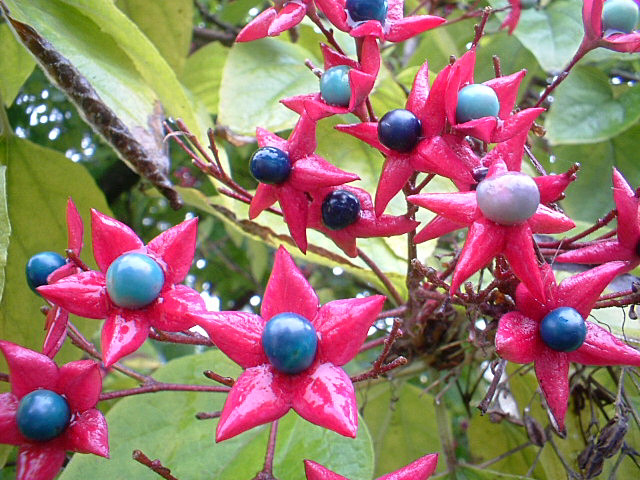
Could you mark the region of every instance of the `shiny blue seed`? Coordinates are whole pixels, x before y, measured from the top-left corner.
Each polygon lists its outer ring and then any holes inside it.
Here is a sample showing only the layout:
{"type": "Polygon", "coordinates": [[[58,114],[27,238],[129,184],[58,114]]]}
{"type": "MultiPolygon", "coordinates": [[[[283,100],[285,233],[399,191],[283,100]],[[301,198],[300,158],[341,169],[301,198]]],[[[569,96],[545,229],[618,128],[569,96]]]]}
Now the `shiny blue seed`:
{"type": "Polygon", "coordinates": [[[466,86],[459,91],[456,112],[456,123],[464,123],[476,119],[485,117],[498,116],[500,110],[500,106],[498,98],[495,92],[492,88],[482,84],[472,84],[466,86]]]}
{"type": "Polygon", "coordinates": [[[164,284],[164,273],[158,263],[145,254],[139,253],[126,253],[117,258],[108,268],[106,277],[107,291],[114,304],[123,308],[136,309],[147,306],[157,298],[164,284]]]}
{"type": "Polygon", "coordinates": [[[295,313],[285,312],[272,317],[265,326],[262,336],[262,343],[264,351],[273,367],[283,373],[296,374],[306,370],[314,362],[318,343],[316,330],[307,319],[295,313]]]}
{"type": "Polygon", "coordinates": [[[69,405],[64,397],[50,390],[43,389],[36,390],[26,395],[21,399],[16,416],[16,420],[18,428],[23,436],[33,441],[42,442],[50,440],[57,437],[65,430],[69,423],[71,418],[71,411],[69,405]]]}

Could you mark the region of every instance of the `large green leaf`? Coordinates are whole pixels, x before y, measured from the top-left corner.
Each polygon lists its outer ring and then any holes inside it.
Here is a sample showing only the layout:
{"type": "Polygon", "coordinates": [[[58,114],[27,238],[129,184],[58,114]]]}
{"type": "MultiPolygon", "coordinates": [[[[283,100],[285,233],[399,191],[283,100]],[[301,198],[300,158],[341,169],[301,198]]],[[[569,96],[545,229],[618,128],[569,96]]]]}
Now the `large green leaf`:
{"type": "MultiPolygon", "coordinates": [[[[109,214],[109,208],[95,182],[82,165],[75,164],[58,152],[40,147],[16,136],[0,140],[0,163],[6,167],[7,183],[7,199],[11,224],[11,232],[6,269],[6,282],[0,310],[0,338],[14,342],[33,349],[40,350],[44,339],[44,318],[39,308],[47,303],[30,290],[25,280],[25,266],[29,257],[38,252],[49,250],[64,254],[67,244],[67,232],[65,212],[67,199],[71,196],[83,216],[88,220],[89,208],[94,207],[109,214]]],[[[61,362],[78,358],[82,352],[67,344],[56,359],[61,362]]],[[[89,336],[100,327],[99,321],[74,319],[89,336]]],[[[88,233],[85,237],[86,243],[82,257],[91,265],[91,243],[88,233]]]]}
{"type": "Polygon", "coordinates": [[[218,112],[219,93],[222,79],[222,74],[229,50],[230,49],[216,42],[212,42],[201,48],[188,57],[181,79],[182,83],[206,106],[207,110],[210,114],[214,114],[218,112]]]}
{"type": "MultiPolygon", "coordinates": [[[[64,480],[84,480],[98,473],[101,480],[157,479],[157,475],[130,459],[133,449],[139,449],[152,458],[159,458],[179,480],[198,480],[206,478],[221,480],[233,480],[253,478],[263,466],[268,436],[267,427],[260,427],[218,444],[214,443],[215,420],[201,421],[195,418],[196,412],[220,410],[226,395],[217,393],[177,392],[164,392],[146,396],[129,397],[118,402],[107,414],[111,444],[111,460],[87,455],[76,455],[60,478],[64,480]]],[[[352,440],[311,424],[292,413],[280,421],[275,457],[274,474],[279,480],[298,480],[303,478],[303,458],[312,459],[355,480],[370,480],[373,468],[373,454],[370,437],[366,427],[361,420],[357,439],[352,440]]],[[[205,370],[211,369],[223,375],[237,376],[241,370],[219,351],[211,350],[204,354],[182,357],[157,370],[154,376],[160,381],[200,384],[212,384],[201,373],[205,370]]]]}
{"type": "Polygon", "coordinates": [[[6,166],[0,166],[0,300],[2,300],[5,280],[5,268],[7,260],[7,254],[9,245],[11,230],[11,226],[7,206],[6,166]]]}
{"type": "Polygon", "coordinates": [[[0,97],[5,105],[0,105],[0,107],[9,106],[12,104],[22,85],[33,70],[35,63],[24,47],[16,41],[8,25],[2,23],[0,26],[0,43],[2,50],[2,55],[0,55],[0,97]]]}
{"type": "Polygon", "coordinates": [[[640,118],[640,86],[621,86],[614,89],[611,85],[609,78],[605,73],[594,67],[579,67],[574,69],[569,76],[554,92],[554,102],[545,123],[547,137],[551,144],[577,144],[602,142],[620,134],[635,124],[640,118]]]}
{"type": "Polygon", "coordinates": [[[311,51],[276,38],[266,38],[248,43],[235,43],[230,50],[224,69],[220,90],[219,123],[238,133],[253,135],[258,126],[274,131],[278,131],[290,128],[294,125],[298,117],[296,113],[279,104],[279,100],[288,97],[318,90],[318,78],[304,65],[305,59],[310,59],[317,65],[321,64],[311,51]]]}
{"type": "Polygon", "coordinates": [[[133,21],[152,42],[177,75],[182,73],[190,45],[193,25],[194,5],[192,0],[155,0],[151,3],[147,0],[117,0],[116,5],[121,10],[133,21]]]}

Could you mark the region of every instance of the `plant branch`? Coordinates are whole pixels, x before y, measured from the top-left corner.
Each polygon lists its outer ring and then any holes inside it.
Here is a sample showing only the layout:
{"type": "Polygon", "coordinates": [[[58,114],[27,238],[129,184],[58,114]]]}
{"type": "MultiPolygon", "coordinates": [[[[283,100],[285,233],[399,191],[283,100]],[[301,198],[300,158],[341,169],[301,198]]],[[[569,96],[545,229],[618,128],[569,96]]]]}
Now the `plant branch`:
{"type": "Polygon", "coordinates": [[[374,261],[367,256],[361,249],[357,249],[358,255],[373,272],[379,279],[383,284],[392,297],[394,303],[398,306],[402,305],[405,302],[390,280],[381,270],[374,261]]]}
{"type": "Polygon", "coordinates": [[[200,385],[177,384],[152,381],[154,382],[134,388],[103,393],[100,396],[100,401],[110,400],[112,399],[148,393],[154,393],[166,391],[182,391],[205,392],[226,393],[230,391],[230,387],[200,385]]]}
{"type": "Polygon", "coordinates": [[[132,454],[132,458],[136,461],[147,467],[160,476],[166,480],[179,480],[171,474],[171,470],[163,466],[161,462],[157,459],[152,461],[140,450],[134,450],[132,454]]]}

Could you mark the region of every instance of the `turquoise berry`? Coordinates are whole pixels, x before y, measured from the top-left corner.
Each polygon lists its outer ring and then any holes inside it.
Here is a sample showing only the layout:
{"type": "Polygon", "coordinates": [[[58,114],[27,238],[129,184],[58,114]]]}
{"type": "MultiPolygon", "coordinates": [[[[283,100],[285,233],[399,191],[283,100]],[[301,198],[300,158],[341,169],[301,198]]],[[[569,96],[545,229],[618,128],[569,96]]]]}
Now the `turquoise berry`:
{"type": "Polygon", "coordinates": [[[639,18],[639,8],[637,3],[633,0],[607,0],[604,4],[602,16],[602,24],[603,31],[611,33],[616,32],[629,33],[634,30],[639,18]]]}
{"type": "Polygon", "coordinates": [[[498,116],[500,110],[500,106],[498,98],[495,92],[492,88],[482,84],[470,84],[461,89],[458,93],[458,99],[456,111],[456,123],[464,123],[476,119],[485,117],[498,116]]]}
{"type": "Polygon", "coordinates": [[[65,430],[69,423],[71,418],[71,411],[69,405],[64,397],[52,391],[43,389],[33,391],[25,396],[20,400],[16,417],[17,426],[23,436],[30,440],[35,441],[42,442],[50,440],[58,436],[65,430]]]}
{"type": "Polygon", "coordinates": [[[561,307],[553,310],[545,316],[540,324],[540,334],[543,341],[548,347],[556,351],[565,352],[570,352],[579,348],[584,342],[586,337],[587,331],[586,323],[578,311],[570,307],[561,307]]]}
{"type": "Polygon", "coordinates": [[[28,261],[26,265],[26,272],[27,282],[31,289],[35,291],[36,288],[43,285],[47,285],[47,277],[56,270],[65,264],[66,262],[62,256],[55,252],[47,251],[33,255],[28,261]]]}
{"type": "Polygon", "coordinates": [[[522,9],[530,9],[535,7],[539,5],[539,0],[520,0],[520,5],[522,9]]]}
{"type": "Polygon", "coordinates": [[[322,221],[325,226],[332,230],[340,230],[352,224],[358,219],[360,211],[360,203],[356,195],[346,190],[339,189],[331,192],[324,198],[321,209],[322,213],[322,221]]]}
{"type": "Polygon", "coordinates": [[[262,335],[262,343],[264,351],[273,367],[282,373],[297,374],[307,369],[313,363],[317,349],[317,335],[314,326],[305,318],[295,313],[285,312],[272,317],[267,323],[262,335]]]}
{"type": "Polygon", "coordinates": [[[134,309],[145,307],[154,301],[158,296],[164,284],[164,273],[159,264],[148,256],[141,253],[126,253],[117,258],[108,268],[106,277],[107,291],[113,303],[120,307],[134,309]]]}
{"type": "Polygon", "coordinates": [[[346,0],[346,9],[350,17],[354,22],[358,22],[372,20],[377,20],[381,23],[384,23],[387,15],[388,4],[387,0],[346,0]]]}
{"type": "Polygon", "coordinates": [[[348,107],[351,97],[351,91],[348,74],[350,67],[343,65],[339,65],[330,68],[324,72],[320,80],[320,91],[322,99],[329,105],[348,107]]]}
{"type": "Polygon", "coordinates": [[[249,168],[252,175],[257,181],[268,184],[279,184],[285,181],[288,177],[291,171],[291,166],[289,157],[287,153],[277,148],[268,146],[257,149],[251,157],[249,168]]]}
{"type": "Polygon", "coordinates": [[[383,145],[392,150],[403,153],[409,152],[416,146],[420,139],[422,134],[422,128],[420,120],[411,111],[403,109],[398,109],[387,112],[378,123],[377,131],[379,140],[383,145]]]}
{"type": "Polygon", "coordinates": [[[540,194],[537,185],[533,179],[527,175],[519,172],[507,172],[500,175],[482,180],[476,188],[476,197],[478,206],[485,217],[501,225],[514,225],[522,223],[534,215],[540,202],[540,194]]]}

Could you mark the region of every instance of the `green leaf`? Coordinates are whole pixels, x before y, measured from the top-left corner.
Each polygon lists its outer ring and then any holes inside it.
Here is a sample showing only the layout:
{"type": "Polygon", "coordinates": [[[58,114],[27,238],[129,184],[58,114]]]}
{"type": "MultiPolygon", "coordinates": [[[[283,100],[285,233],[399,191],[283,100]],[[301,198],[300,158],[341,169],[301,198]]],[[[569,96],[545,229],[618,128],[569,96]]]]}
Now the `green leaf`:
{"type": "Polygon", "coordinates": [[[552,144],[577,144],[601,142],[613,138],[631,127],[640,119],[640,86],[612,88],[608,75],[593,67],[578,67],[573,70],[569,76],[554,92],[554,102],[545,123],[548,141],[552,144]]]}
{"type": "Polygon", "coordinates": [[[236,133],[254,135],[257,126],[274,131],[278,131],[293,127],[298,117],[296,113],[279,104],[279,100],[291,96],[318,91],[318,78],[304,65],[305,59],[311,59],[317,66],[321,63],[311,52],[297,45],[275,38],[266,38],[248,43],[235,43],[231,48],[224,68],[220,90],[219,114],[218,123],[228,127],[236,133]]]}
{"type": "Polygon", "coordinates": [[[11,106],[22,85],[26,80],[35,66],[35,62],[24,47],[20,43],[16,41],[7,24],[3,23],[0,26],[0,43],[2,50],[2,55],[0,55],[0,97],[5,104],[0,106],[11,106]]]}
{"type": "Polygon", "coordinates": [[[192,0],[155,0],[151,3],[147,0],[116,0],[117,7],[129,17],[151,41],[178,76],[182,73],[190,46],[193,25],[194,7],[192,0]]]}
{"type": "Polygon", "coordinates": [[[628,309],[619,307],[607,307],[609,308],[595,309],[591,311],[590,320],[612,333],[623,340],[632,340],[636,345],[640,343],[640,326],[638,321],[630,319],[627,314],[628,309]]]}
{"type": "Polygon", "coordinates": [[[206,106],[207,110],[210,114],[214,114],[218,112],[219,95],[223,69],[230,49],[216,42],[212,42],[201,48],[188,57],[181,79],[182,83],[206,106]]]}
{"type": "MultiPolygon", "coordinates": [[[[64,254],[67,244],[66,209],[67,200],[71,195],[81,214],[87,221],[90,206],[108,214],[109,208],[95,182],[82,165],[73,163],[58,152],[40,147],[16,136],[0,140],[0,163],[6,167],[7,183],[6,189],[11,232],[6,269],[6,281],[0,309],[0,338],[37,350],[41,349],[45,333],[43,329],[45,319],[39,308],[47,303],[29,289],[25,277],[25,266],[28,259],[36,253],[49,250],[64,254]]],[[[81,350],[66,344],[55,359],[60,362],[80,358],[81,350]]],[[[100,321],[74,319],[86,335],[91,336],[99,327],[100,321]]],[[[91,265],[91,242],[87,233],[82,258],[91,265]]],[[[0,370],[6,371],[3,359],[0,370]]],[[[86,233],[90,222],[85,221],[86,233]]]]}
{"type": "MultiPolygon", "coordinates": [[[[432,396],[425,394],[418,388],[408,382],[384,382],[371,387],[364,385],[359,387],[358,394],[363,415],[372,435],[376,454],[376,476],[382,475],[400,468],[429,453],[441,452],[442,448],[435,418],[435,410],[432,396]]],[[[447,469],[443,458],[439,463],[439,472],[447,469]]]]}
{"type": "Polygon", "coordinates": [[[2,300],[5,281],[5,268],[7,261],[7,254],[9,246],[11,230],[11,226],[7,206],[6,166],[0,166],[0,300],[2,300]]]}
{"type": "MultiPolygon", "coordinates": [[[[262,469],[268,436],[268,427],[262,426],[218,444],[213,441],[217,420],[197,420],[194,415],[201,411],[214,411],[222,408],[226,394],[188,392],[160,392],[152,395],[134,396],[119,401],[107,414],[111,444],[111,460],[89,455],[76,455],[61,476],[59,480],[85,480],[100,472],[100,478],[106,480],[127,479],[156,480],[156,474],[130,459],[133,449],[139,449],[152,459],[159,458],[179,480],[197,480],[208,478],[219,480],[234,480],[252,478],[262,469]]],[[[373,467],[373,454],[370,437],[365,425],[361,420],[357,439],[349,439],[309,423],[290,412],[279,424],[273,473],[279,480],[298,480],[303,477],[303,458],[312,459],[354,480],[370,480],[373,467]]],[[[204,354],[182,357],[157,370],[154,376],[158,381],[197,384],[212,384],[201,373],[205,370],[211,369],[223,375],[237,376],[241,369],[216,350],[210,350],[204,354]]]]}
{"type": "Polygon", "coordinates": [[[532,478],[530,477],[508,474],[486,469],[481,469],[468,465],[464,465],[456,469],[456,475],[451,477],[452,479],[459,480],[527,480],[532,478]]]}
{"type": "Polygon", "coordinates": [[[4,445],[0,445],[0,470],[3,470],[2,469],[6,463],[14,447],[13,445],[9,445],[3,444],[4,445]]]}
{"type": "Polygon", "coordinates": [[[420,37],[420,44],[411,57],[407,66],[419,66],[428,60],[429,70],[437,73],[449,63],[450,56],[460,57],[466,50],[466,44],[472,41],[474,36],[474,31],[473,27],[477,20],[473,18],[453,23],[449,25],[445,25],[430,31],[420,37]]]}

